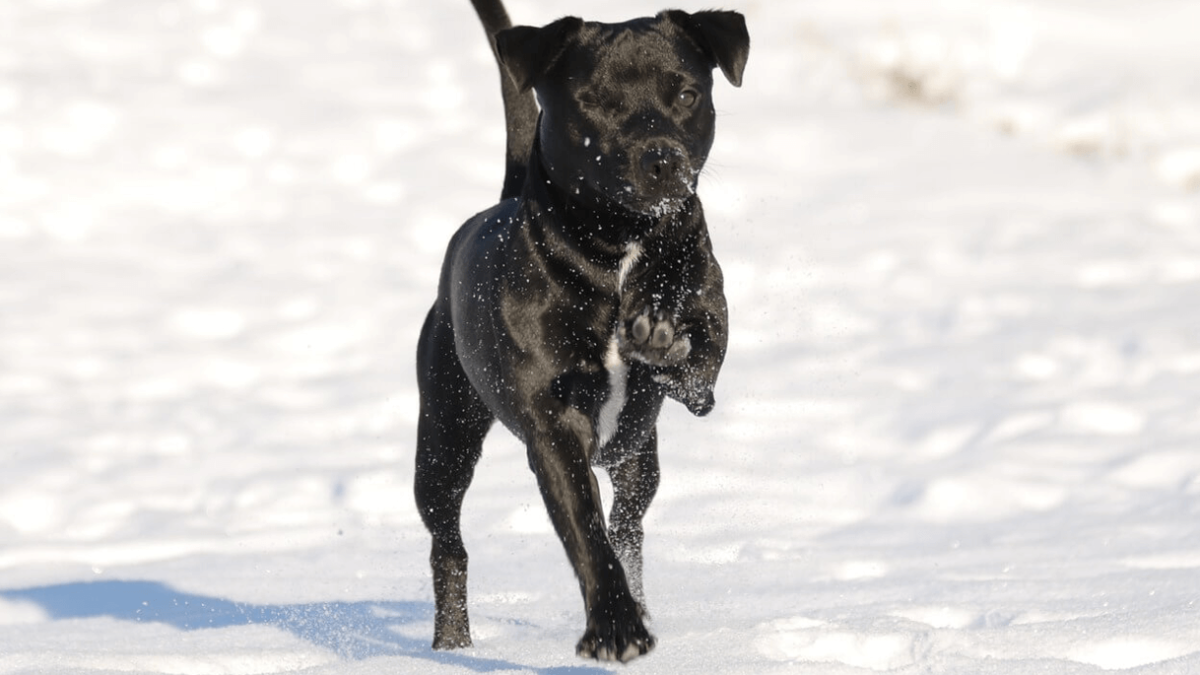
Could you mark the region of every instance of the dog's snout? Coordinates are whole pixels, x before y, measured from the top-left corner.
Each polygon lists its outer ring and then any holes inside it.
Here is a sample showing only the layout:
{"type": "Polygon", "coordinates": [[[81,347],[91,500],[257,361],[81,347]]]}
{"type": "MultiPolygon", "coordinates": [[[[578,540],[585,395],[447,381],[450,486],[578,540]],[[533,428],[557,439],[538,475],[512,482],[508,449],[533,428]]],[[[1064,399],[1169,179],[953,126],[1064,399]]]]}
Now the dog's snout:
{"type": "Polygon", "coordinates": [[[642,155],[641,164],[643,176],[652,180],[664,180],[677,179],[683,177],[686,162],[682,151],[672,147],[664,146],[648,148],[642,155]]]}
{"type": "Polygon", "coordinates": [[[683,148],[670,142],[653,142],[642,147],[641,153],[633,156],[641,158],[632,168],[628,191],[633,200],[633,208],[645,213],[666,213],[678,208],[684,199],[694,193],[696,173],[693,169],[688,156],[683,148]]]}

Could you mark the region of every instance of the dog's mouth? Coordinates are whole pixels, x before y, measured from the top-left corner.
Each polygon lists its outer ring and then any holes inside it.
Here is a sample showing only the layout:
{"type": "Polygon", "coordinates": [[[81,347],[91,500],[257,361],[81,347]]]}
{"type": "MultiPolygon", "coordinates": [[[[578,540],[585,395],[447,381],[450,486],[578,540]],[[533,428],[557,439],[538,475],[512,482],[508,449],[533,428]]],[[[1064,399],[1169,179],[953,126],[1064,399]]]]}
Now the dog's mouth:
{"type": "Polygon", "coordinates": [[[694,189],[682,194],[670,196],[639,197],[634,195],[631,187],[625,197],[617,200],[624,208],[639,215],[660,218],[676,214],[682,210],[691,196],[695,193],[694,189]]]}

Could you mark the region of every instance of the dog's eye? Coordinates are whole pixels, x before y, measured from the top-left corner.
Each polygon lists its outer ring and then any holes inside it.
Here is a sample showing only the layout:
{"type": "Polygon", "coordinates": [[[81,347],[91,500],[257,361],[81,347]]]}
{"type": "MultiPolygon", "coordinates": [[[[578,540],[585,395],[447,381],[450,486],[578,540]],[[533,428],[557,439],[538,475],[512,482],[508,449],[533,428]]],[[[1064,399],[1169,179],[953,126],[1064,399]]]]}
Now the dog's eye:
{"type": "Polygon", "coordinates": [[[684,107],[689,108],[693,107],[699,100],[699,93],[692,89],[684,89],[678,96],[678,103],[684,107]]]}

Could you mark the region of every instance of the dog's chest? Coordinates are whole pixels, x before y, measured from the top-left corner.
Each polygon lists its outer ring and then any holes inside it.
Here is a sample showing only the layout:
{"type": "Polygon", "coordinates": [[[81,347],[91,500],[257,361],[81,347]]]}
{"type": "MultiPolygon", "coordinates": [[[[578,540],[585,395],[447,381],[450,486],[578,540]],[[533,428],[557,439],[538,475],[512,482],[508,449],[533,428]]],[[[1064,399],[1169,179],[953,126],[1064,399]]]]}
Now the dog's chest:
{"type": "MultiPolygon", "coordinates": [[[[609,338],[604,360],[609,385],[606,399],[601,407],[596,424],[596,430],[599,446],[604,447],[615,435],[618,429],[620,414],[627,400],[627,390],[629,365],[620,355],[619,326],[609,338]]],[[[632,269],[642,254],[642,246],[636,242],[630,242],[626,247],[617,269],[618,281],[618,298],[625,293],[625,283],[632,269]]]]}

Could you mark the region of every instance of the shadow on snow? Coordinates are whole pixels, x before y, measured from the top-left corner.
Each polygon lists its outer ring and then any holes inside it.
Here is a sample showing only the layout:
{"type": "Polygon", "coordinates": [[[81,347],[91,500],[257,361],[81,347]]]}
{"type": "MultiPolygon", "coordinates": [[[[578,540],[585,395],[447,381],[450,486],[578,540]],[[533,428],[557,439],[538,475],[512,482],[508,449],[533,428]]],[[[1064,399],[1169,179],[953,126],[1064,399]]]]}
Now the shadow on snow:
{"type": "MultiPolygon", "coordinates": [[[[496,659],[476,658],[462,652],[435,652],[425,641],[403,635],[397,629],[407,624],[432,621],[433,609],[430,603],[410,601],[394,602],[317,603],[292,605],[253,605],[180,592],[160,583],[139,581],[101,581],[72,583],[24,589],[0,591],[2,599],[35,602],[54,619],[106,617],[135,622],[158,622],[183,630],[195,630],[257,624],[283,629],[310,643],[331,650],[343,658],[357,660],[377,656],[396,655],[427,659],[439,663],[464,667],[477,672],[487,672],[530,668],[523,665],[496,659]]],[[[602,675],[609,671],[587,665],[532,669],[544,675],[602,675]]]]}

